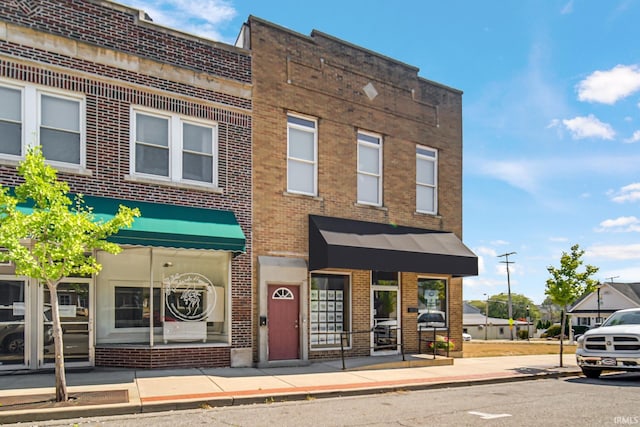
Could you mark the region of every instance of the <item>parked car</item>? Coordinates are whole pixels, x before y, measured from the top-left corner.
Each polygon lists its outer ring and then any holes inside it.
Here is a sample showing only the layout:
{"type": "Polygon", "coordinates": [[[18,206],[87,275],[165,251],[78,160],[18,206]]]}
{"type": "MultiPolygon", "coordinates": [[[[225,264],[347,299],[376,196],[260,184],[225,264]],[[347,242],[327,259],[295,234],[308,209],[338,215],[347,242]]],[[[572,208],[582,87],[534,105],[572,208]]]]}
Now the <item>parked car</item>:
{"type": "Polygon", "coordinates": [[[472,336],[471,335],[467,333],[463,333],[462,336],[463,341],[470,341],[472,340],[472,336]]]}
{"type": "Polygon", "coordinates": [[[438,328],[446,327],[446,319],[444,311],[432,310],[424,311],[420,311],[417,321],[419,329],[438,328]]]}
{"type": "Polygon", "coordinates": [[[600,327],[588,330],[578,338],[576,354],[577,363],[587,378],[598,378],[603,370],[622,371],[631,371],[640,372],[640,309],[624,309],[613,313],[600,327]]]}
{"type": "MultiPolygon", "coordinates": [[[[4,325],[0,326],[0,353],[20,354],[24,352],[24,324],[15,323],[13,324],[4,325]]],[[[46,345],[53,343],[53,334],[51,325],[47,325],[45,328],[44,337],[43,337],[45,346],[46,345]]]]}

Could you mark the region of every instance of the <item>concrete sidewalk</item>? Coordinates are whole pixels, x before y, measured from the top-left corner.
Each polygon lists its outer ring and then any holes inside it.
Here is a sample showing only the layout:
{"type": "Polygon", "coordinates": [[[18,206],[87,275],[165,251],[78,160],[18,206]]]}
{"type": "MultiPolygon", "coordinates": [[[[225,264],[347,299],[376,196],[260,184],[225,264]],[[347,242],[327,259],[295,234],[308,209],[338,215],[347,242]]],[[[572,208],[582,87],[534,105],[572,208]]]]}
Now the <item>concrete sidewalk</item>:
{"type": "Polygon", "coordinates": [[[563,368],[559,368],[559,355],[511,356],[455,359],[454,365],[384,369],[368,369],[351,358],[346,362],[356,370],[342,370],[341,361],[320,362],[298,367],[190,369],[168,370],[137,370],[96,368],[85,372],[68,372],[67,379],[69,394],[78,398],[67,406],[43,401],[53,397],[55,381],[53,373],[0,376],[0,424],[84,417],[234,405],[387,392],[398,390],[410,390],[471,385],[576,375],[580,373],[572,353],[563,358],[563,368]],[[20,404],[11,405],[11,396],[29,396],[40,402],[31,408],[20,404]],[[92,395],[91,404],[83,404],[82,395],[92,395]]]}

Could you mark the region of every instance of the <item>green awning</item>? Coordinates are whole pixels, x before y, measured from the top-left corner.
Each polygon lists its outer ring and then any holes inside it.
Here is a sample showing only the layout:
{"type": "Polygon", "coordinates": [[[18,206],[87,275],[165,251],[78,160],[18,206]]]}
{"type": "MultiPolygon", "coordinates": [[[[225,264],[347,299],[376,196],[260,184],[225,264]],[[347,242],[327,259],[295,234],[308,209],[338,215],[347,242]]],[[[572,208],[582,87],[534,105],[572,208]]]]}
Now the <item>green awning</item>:
{"type": "Polygon", "coordinates": [[[135,219],[131,228],[122,230],[107,239],[112,242],[125,245],[151,246],[179,248],[225,250],[240,253],[245,253],[245,236],[233,212],[231,211],[178,206],[91,196],[84,196],[85,205],[92,208],[96,219],[109,220],[117,213],[120,204],[132,208],[140,209],[141,216],[135,219]]]}

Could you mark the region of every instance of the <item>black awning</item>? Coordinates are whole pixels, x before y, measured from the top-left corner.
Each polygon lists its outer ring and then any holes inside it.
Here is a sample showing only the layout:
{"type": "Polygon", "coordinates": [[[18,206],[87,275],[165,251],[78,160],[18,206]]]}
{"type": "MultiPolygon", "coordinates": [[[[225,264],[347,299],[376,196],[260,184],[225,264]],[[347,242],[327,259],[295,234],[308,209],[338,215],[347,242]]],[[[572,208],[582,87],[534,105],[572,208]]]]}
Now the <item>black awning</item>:
{"type": "Polygon", "coordinates": [[[458,277],[478,275],[477,256],[462,243],[454,233],[368,222],[321,216],[309,215],[309,270],[316,270],[328,268],[343,268],[369,270],[447,274],[458,277]]]}

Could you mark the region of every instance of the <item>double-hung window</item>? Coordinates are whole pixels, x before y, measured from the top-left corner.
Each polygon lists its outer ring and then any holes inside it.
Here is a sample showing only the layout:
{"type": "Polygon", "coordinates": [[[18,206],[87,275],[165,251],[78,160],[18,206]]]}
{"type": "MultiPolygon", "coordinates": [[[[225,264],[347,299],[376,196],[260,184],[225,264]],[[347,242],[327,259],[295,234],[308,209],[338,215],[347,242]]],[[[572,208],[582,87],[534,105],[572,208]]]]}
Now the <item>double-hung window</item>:
{"type": "Polygon", "coordinates": [[[85,167],[84,116],[84,99],[79,96],[46,89],[30,85],[21,86],[0,84],[0,157],[20,160],[29,146],[40,144],[46,160],[62,167],[81,168],[85,167]]]}
{"type": "Polygon", "coordinates": [[[133,108],[132,113],[132,174],[145,177],[176,182],[183,182],[204,185],[217,186],[217,126],[213,123],[187,119],[175,114],[169,114],[143,109],[133,108]]]}
{"type": "Polygon", "coordinates": [[[357,137],[358,142],[357,167],[357,199],[358,203],[378,206],[382,206],[382,138],[378,135],[362,132],[358,132],[357,137]]]}
{"type": "Polygon", "coordinates": [[[437,214],[437,151],[426,147],[418,146],[416,148],[416,208],[417,212],[433,214],[437,214]]]}
{"type": "Polygon", "coordinates": [[[18,88],[6,87],[0,86],[0,98],[3,102],[0,102],[0,151],[1,155],[22,156],[22,130],[23,126],[22,111],[22,90],[18,88]]]}
{"type": "Polygon", "coordinates": [[[317,194],[317,122],[316,120],[295,115],[287,115],[287,140],[288,144],[287,153],[287,192],[316,196],[317,194]]]}

